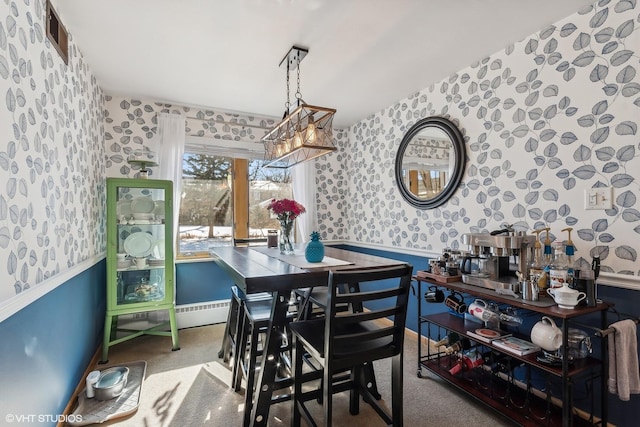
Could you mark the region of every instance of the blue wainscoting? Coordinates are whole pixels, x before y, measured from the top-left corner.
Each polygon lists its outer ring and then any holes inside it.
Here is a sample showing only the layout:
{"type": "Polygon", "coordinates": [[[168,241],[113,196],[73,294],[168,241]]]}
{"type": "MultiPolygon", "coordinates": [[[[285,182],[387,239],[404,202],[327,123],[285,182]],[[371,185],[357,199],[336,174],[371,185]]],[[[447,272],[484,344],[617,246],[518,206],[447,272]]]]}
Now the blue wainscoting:
{"type": "Polygon", "coordinates": [[[181,305],[212,301],[225,300],[230,298],[230,289],[233,283],[230,277],[219,267],[212,261],[206,261],[204,262],[186,262],[176,264],[176,305],[181,305]]]}
{"type": "MultiPolygon", "coordinates": [[[[602,285],[598,285],[598,297],[603,300],[614,304],[615,311],[607,314],[608,323],[612,323],[622,318],[633,317],[640,318],[640,291],[602,285]]],[[[608,402],[609,410],[609,421],[619,426],[638,426],[638,407],[640,407],[640,394],[631,395],[630,401],[621,401],[617,395],[609,394],[608,402]]]]}
{"type": "MultiPolygon", "coordinates": [[[[41,415],[55,417],[62,413],[101,341],[105,309],[105,260],[103,260],[64,283],[18,312],[0,323],[0,376],[2,383],[0,391],[0,412],[4,421],[6,415],[41,415]]],[[[20,425],[56,425],[47,418],[44,423],[35,419],[20,425]]]]}

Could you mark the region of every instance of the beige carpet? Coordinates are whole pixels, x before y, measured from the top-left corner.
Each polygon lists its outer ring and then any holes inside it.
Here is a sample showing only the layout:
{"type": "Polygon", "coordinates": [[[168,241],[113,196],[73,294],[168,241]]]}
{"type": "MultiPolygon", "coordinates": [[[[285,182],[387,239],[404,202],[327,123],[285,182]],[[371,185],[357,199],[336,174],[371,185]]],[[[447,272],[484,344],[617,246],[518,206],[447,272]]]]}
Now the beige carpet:
{"type": "MultiPolygon", "coordinates": [[[[170,337],[145,336],[113,346],[109,354],[109,366],[139,360],[146,360],[147,369],[138,411],[131,416],[102,424],[121,427],[212,426],[238,426],[242,424],[243,396],[229,388],[230,370],[218,360],[217,354],[225,325],[220,324],[179,330],[181,351],[172,352],[170,337]]],[[[405,346],[404,420],[405,426],[492,427],[512,425],[508,421],[459,392],[423,369],[423,378],[417,378],[417,343],[408,334],[405,346]]],[[[366,402],[361,404],[361,412],[357,417],[348,413],[348,392],[334,397],[334,426],[365,427],[385,425],[366,402]]],[[[384,399],[390,400],[390,363],[383,361],[375,364],[378,387],[384,399]]],[[[285,402],[272,406],[270,413],[269,426],[289,426],[290,402],[285,402]]],[[[105,365],[98,365],[96,369],[104,369],[105,365]]]]}

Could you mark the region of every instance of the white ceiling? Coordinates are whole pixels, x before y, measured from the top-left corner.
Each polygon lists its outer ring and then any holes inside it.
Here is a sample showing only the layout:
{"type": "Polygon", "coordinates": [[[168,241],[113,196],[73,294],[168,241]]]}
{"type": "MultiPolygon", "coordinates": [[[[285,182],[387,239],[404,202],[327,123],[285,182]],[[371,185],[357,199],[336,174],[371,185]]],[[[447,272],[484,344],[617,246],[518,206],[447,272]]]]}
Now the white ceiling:
{"type": "MultiPolygon", "coordinates": [[[[246,0],[51,0],[54,6],[102,88],[109,94],[148,98],[172,103],[222,109],[259,115],[282,117],[286,97],[286,70],[278,66],[293,44],[309,48],[309,53],[301,65],[301,90],[303,99],[310,104],[336,108],[334,127],[345,128],[485,57],[591,4],[591,0],[246,0]]],[[[295,78],[293,74],[291,96],[294,100],[295,78]]]]}

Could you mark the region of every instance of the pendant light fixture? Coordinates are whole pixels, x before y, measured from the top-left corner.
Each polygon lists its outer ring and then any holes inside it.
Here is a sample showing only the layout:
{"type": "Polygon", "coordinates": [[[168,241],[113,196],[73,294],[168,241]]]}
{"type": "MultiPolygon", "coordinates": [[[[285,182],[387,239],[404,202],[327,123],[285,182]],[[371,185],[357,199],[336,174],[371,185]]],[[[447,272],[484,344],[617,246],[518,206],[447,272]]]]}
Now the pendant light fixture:
{"type": "Polygon", "coordinates": [[[294,45],[281,61],[280,66],[286,65],[287,100],[285,106],[285,111],[282,121],[264,135],[262,139],[265,147],[265,158],[267,167],[280,168],[287,168],[304,161],[312,159],[336,150],[333,140],[332,121],[336,110],[334,109],[309,105],[304,102],[300,90],[300,63],[309,50],[294,45]],[[292,111],[289,96],[290,71],[297,70],[296,108],[292,111]]]}

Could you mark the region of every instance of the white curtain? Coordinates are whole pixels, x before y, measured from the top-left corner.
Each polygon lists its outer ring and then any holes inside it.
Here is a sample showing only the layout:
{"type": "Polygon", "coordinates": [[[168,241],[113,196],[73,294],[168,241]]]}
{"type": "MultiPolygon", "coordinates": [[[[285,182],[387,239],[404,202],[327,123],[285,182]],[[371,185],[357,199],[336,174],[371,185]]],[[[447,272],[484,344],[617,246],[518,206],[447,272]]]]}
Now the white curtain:
{"type": "Polygon", "coordinates": [[[306,213],[299,216],[296,221],[299,239],[303,243],[309,241],[311,232],[317,230],[317,206],[315,174],[315,161],[305,161],[292,167],[291,170],[293,186],[293,195],[294,199],[305,207],[306,213]]]}
{"type": "Polygon", "coordinates": [[[182,161],[184,152],[185,140],[185,117],[181,114],[158,113],[157,117],[158,123],[158,142],[157,146],[158,154],[158,179],[169,180],[173,181],[173,222],[172,245],[175,248],[178,229],[180,207],[182,188],[182,161]]]}

